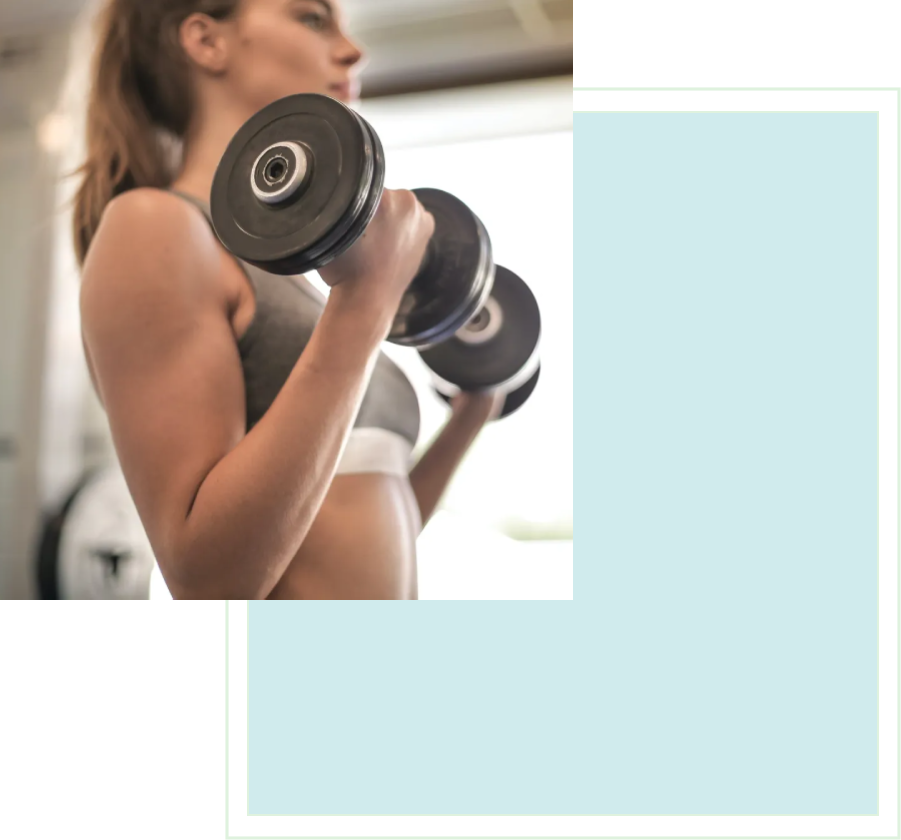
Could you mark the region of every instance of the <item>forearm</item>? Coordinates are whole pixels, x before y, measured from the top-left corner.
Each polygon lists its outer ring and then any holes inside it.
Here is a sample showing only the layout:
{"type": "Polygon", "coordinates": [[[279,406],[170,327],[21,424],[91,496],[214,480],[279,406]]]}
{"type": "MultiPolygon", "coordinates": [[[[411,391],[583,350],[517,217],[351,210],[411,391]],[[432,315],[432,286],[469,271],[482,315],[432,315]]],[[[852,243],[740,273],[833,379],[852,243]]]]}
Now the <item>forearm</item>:
{"type": "Polygon", "coordinates": [[[380,345],[390,325],[390,315],[367,312],[363,305],[333,292],[310,341],[270,409],[238,445],[213,468],[202,483],[185,525],[177,567],[184,570],[183,597],[262,598],[269,594],[302,544],[328,490],[344,443],[360,405],[380,345]]]}
{"type": "Polygon", "coordinates": [[[448,422],[431,445],[422,456],[410,473],[410,482],[419,507],[423,527],[434,513],[452,478],[466,453],[478,435],[484,424],[483,420],[453,414],[448,422]]]}

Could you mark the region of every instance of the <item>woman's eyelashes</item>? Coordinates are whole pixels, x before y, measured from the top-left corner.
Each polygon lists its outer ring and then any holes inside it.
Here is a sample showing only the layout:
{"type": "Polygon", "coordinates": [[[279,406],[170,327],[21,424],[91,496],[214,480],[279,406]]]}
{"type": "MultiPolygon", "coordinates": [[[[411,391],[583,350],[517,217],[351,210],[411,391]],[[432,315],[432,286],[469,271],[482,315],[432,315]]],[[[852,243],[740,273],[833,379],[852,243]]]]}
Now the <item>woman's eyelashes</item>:
{"type": "Polygon", "coordinates": [[[331,21],[324,15],[317,12],[307,11],[297,14],[297,20],[312,30],[318,32],[323,32],[329,29],[331,21]]]}

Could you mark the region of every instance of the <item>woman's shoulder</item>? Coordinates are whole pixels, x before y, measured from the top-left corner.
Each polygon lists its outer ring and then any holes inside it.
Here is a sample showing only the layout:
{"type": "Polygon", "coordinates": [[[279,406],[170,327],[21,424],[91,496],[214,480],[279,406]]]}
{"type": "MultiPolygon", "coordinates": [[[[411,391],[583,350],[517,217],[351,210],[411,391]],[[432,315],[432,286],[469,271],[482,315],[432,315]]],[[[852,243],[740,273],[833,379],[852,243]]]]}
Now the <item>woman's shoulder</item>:
{"type": "Polygon", "coordinates": [[[168,190],[148,187],[139,187],[127,191],[113,198],[105,208],[97,233],[98,237],[111,227],[119,234],[124,229],[137,236],[139,241],[154,236],[172,236],[189,241],[196,239],[203,241],[213,239],[209,226],[199,209],[168,190]]]}
{"type": "Polygon", "coordinates": [[[142,187],[129,190],[112,199],[105,209],[85,261],[83,281],[100,269],[115,265],[126,265],[131,272],[140,267],[143,273],[154,274],[176,270],[198,279],[213,275],[219,267],[219,251],[216,238],[199,209],[170,192],[160,189],[142,187]]]}
{"type": "Polygon", "coordinates": [[[229,302],[227,292],[220,279],[221,258],[216,240],[201,213],[181,199],[163,190],[140,188],[119,195],[107,205],[87,254],[82,272],[80,293],[83,309],[87,304],[97,313],[134,310],[138,317],[140,313],[161,312],[171,307],[186,306],[195,311],[206,309],[227,312],[229,302]]]}

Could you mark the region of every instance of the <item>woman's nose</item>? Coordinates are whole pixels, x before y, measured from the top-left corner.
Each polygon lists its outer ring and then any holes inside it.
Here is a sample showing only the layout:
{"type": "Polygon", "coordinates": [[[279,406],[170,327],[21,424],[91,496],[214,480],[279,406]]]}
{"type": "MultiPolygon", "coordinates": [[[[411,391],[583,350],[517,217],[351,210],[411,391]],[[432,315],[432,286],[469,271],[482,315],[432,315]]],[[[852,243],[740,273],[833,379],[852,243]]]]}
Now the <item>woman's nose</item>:
{"type": "Polygon", "coordinates": [[[361,72],[368,61],[368,57],[363,49],[354,41],[349,37],[345,35],[338,53],[340,63],[347,67],[357,66],[361,72]]]}

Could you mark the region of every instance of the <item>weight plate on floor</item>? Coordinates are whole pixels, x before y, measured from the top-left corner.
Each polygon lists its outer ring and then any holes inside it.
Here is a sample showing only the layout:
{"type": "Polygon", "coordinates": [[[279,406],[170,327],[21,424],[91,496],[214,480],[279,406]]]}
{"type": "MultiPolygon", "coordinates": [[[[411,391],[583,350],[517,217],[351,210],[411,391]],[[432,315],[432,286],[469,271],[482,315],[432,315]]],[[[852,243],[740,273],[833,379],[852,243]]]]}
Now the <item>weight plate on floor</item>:
{"type": "Polygon", "coordinates": [[[441,379],[465,391],[475,391],[496,388],[514,389],[534,372],[538,362],[538,349],[541,329],[540,314],[536,299],[524,281],[503,266],[496,266],[494,281],[485,304],[476,317],[444,342],[418,351],[427,366],[441,379]]]}
{"type": "Polygon", "coordinates": [[[117,466],[95,471],[81,479],[59,512],[47,521],[40,545],[38,573],[41,597],[45,599],[147,599],[155,558],[121,471],[117,466]]]}
{"type": "Polygon", "coordinates": [[[443,341],[450,337],[477,313],[490,291],[494,271],[490,239],[482,223],[469,207],[453,195],[438,189],[423,188],[413,190],[419,201],[435,218],[435,229],[429,245],[425,262],[404,295],[388,339],[397,344],[420,347],[443,341]]]}
{"type": "Polygon", "coordinates": [[[210,206],[214,227],[224,246],[238,258],[274,274],[300,274],[325,264],[351,246],[375,212],[384,182],[384,160],[379,141],[371,127],[342,102],[319,94],[298,94],[275,101],[250,118],[235,134],[220,162],[212,186],[210,206]]]}

